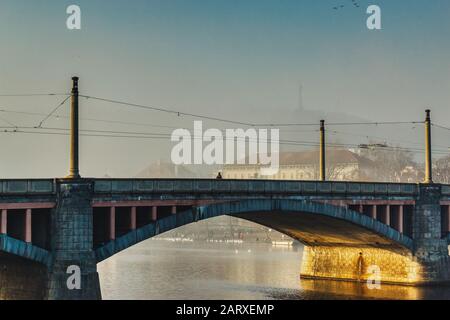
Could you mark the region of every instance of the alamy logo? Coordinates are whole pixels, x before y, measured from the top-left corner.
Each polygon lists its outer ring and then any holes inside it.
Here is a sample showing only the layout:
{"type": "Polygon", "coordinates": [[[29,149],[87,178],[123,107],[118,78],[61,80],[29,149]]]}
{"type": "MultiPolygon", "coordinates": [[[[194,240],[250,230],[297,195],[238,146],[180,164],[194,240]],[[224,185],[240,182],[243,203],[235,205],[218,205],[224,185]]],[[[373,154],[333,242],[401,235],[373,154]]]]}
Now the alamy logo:
{"type": "Polygon", "coordinates": [[[368,269],[367,273],[368,271],[369,276],[367,280],[367,285],[368,289],[373,290],[380,290],[381,288],[381,270],[379,266],[375,265],[371,265],[368,269]]]}
{"type": "Polygon", "coordinates": [[[367,9],[367,14],[371,14],[370,15],[367,20],[367,28],[370,30],[381,30],[381,8],[377,5],[370,5],[367,9]]]}
{"type": "Polygon", "coordinates": [[[66,273],[70,275],[67,280],[66,284],[68,289],[71,290],[80,290],[81,288],[81,271],[80,267],[75,265],[70,265],[67,269],[66,273]]]}
{"type": "Polygon", "coordinates": [[[70,5],[69,7],[68,5],[66,12],[69,16],[66,21],[66,25],[69,30],[80,30],[81,28],[81,8],[77,5],[70,5]]]}
{"type": "Polygon", "coordinates": [[[209,129],[203,132],[203,125],[202,121],[194,121],[194,126],[193,135],[188,129],[177,129],[172,133],[171,142],[178,142],[173,148],[171,154],[171,159],[174,164],[178,165],[205,164],[209,165],[240,164],[251,164],[261,166],[260,175],[265,176],[271,176],[277,174],[279,169],[279,129],[273,129],[270,130],[264,129],[257,130],[252,128],[246,130],[242,129],[225,129],[225,136],[222,131],[218,129],[209,129]]]}

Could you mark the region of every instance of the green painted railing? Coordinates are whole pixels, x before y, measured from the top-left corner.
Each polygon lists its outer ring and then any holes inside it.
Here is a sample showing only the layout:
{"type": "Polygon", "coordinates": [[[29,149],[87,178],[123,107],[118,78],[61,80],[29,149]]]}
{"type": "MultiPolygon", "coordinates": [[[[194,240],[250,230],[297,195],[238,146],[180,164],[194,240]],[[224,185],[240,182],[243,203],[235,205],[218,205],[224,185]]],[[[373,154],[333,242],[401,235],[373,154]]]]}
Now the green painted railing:
{"type": "MultiPolygon", "coordinates": [[[[252,193],[289,193],[320,194],[353,194],[414,196],[418,194],[419,184],[395,183],[346,182],[295,181],[273,180],[248,180],[184,179],[88,179],[94,182],[94,191],[98,194],[125,193],[159,193],[163,192],[196,193],[212,192],[223,193],[237,193],[241,192],[252,193]]],[[[56,194],[56,179],[23,179],[21,180],[0,180],[0,195],[41,194],[56,194]]],[[[442,196],[450,196],[450,185],[442,185],[442,196]]]]}
{"type": "Polygon", "coordinates": [[[55,185],[54,180],[48,179],[31,179],[29,180],[0,180],[0,194],[10,195],[19,194],[55,194],[55,185]]]}
{"type": "Polygon", "coordinates": [[[153,180],[139,179],[95,179],[95,192],[99,194],[112,193],[146,193],[169,192],[200,193],[208,192],[227,193],[237,193],[241,192],[248,193],[298,193],[321,194],[371,194],[394,195],[403,195],[412,196],[418,193],[418,184],[384,183],[335,182],[297,181],[263,180],[217,180],[195,179],[157,179],[153,180]]]}

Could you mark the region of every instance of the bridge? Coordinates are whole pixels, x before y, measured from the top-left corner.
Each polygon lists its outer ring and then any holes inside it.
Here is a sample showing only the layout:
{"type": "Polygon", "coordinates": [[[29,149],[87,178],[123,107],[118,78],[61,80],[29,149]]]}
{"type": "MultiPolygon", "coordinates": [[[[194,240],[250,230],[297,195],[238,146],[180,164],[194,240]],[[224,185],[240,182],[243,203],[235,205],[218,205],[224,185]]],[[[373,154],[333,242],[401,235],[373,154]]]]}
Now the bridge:
{"type": "Polygon", "coordinates": [[[305,278],[363,281],[369,277],[368,268],[373,265],[380,266],[382,282],[414,285],[443,283],[449,280],[448,250],[450,226],[450,186],[446,185],[292,181],[192,180],[55,179],[51,180],[0,180],[0,265],[0,297],[12,299],[97,299],[101,296],[96,264],[142,241],[187,224],[222,215],[229,215],[255,222],[281,232],[304,243],[305,247],[301,276],[305,278]],[[82,290],[69,290],[66,285],[68,266],[80,266],[82,274],[82,290]]]}
{"type": "Polygon", "coordinates": [[[102,299],[96,264],[140,242],[181,226],[222,215],[229,215],[267,226],[302,242],[305,247],[300,276],[304,278],[355,281],[365,281],[374,275],[370,271],[374,265],[380,270],[381,282],[406,285],[429,285],[449,283],[450,271],[448,247],[450,239],[450,186],[432,183],[430,115],[427,111],[426,128],[426,179],[424,184],[340,182],[326,181],[325,162],[325,123],[321,123],[320,181],[235,180],[181,179],[106,179],[82,178],[79,173],[78,160],[78,78],[74,78],[72,94],[71,139],[71,156],[69,176],[61,179],[21,180],[0,180],[0,299],[102,299]],[[80,269],[81,277],[81,288],[73,288],[67,285],[74,266],[80,269]]]}

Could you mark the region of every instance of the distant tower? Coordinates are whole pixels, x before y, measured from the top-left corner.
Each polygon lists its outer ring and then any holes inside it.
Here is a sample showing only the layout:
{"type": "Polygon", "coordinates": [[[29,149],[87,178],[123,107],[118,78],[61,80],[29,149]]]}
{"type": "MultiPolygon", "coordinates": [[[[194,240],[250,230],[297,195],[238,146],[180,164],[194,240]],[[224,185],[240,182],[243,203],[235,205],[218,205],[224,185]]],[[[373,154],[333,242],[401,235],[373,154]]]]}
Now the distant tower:
{"type": "Polygon", "coordinates": [[[304,111],[303,94],[303,86],[304,85],[300,84],[299,89],[299,101],[298,110],[300,111],[304,111]]]}

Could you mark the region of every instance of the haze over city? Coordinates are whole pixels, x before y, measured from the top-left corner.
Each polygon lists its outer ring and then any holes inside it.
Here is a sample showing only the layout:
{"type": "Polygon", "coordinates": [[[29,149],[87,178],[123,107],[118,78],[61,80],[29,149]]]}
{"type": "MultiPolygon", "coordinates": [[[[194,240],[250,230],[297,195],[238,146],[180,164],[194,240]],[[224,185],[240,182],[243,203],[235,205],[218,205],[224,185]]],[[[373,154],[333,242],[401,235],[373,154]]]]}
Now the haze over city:
{"type": "Polygon", "coordinates": [[[266,300],[450,299],[450,91],[450,4],[449,0],[111,0],[2,0],[0,6],[0,295],[0,300],[99,300],[130,299],[158,301],[144,308],[168,315],[209,317],[214,314],[273,316],[272,311],[288,311],[289,304],[281,306],[266,300]],[[211,299],[253,300],[257,302],[220,302],[221,312],[211,299]],[[158,300],[172,300],[164,306],[158,300]]]}
{"type": "MultiPolygon", "coordinates": [[[[245,1],[213,0],[133,1],[133,5],[120,1],[76,1],[82,9],[82,29],[77,31],[67,30],[65,9],[71,1],[16,1],[4,0],[0,12],[0,37],[2,41],[0,83],[0,94],[45,93],[69,93],[73,74],[79,76],[81,94],[113,99],[174,110],[248,122],[271,123],[316,123],[323,118],[329,121],[423,121],[425,108],[431,108],[437,123],[449,126],[450,72],[448,31],[450,27],[450,5],[447,0],[427,1],[376,1],[382,9],[382,31],[369,31],[366,27],[368,1],[360,1],[360,7],[351,6],[351,1],[288,1],[255,0],[245,1]],[[332,8],[341,3],[346,6],[338,11],[332,8]]],[[[171,144],[169,138],[151,139],[91,136],[81,138],[81,169],[84,176],[132,177],[151,163],[160,159],[169,161],[171,144]]],[[[13,133],[0,134],[3,152],[0,170],[2,177],[53,177],[66,175],[69,152],[68,137],[64,135],[13,133]]],[[[113,122],[81,121],[81,129],[163,133],[169,135],[176,128],[192,128],[193,118],[123,106],[82,98],[80,104],[82,119],[101,119],[113,122]]],[[[13,97],[1,96],[0,110],[40,114],[0,112],[0,127],[34,127],[61,102],[62,97],[13,97]]],[[[350,135],[370,133],[393,145],[420,147],[423,142],[423,130],[420,125],[396,127],[369,128],[353,127],[342,129],[347,135],[329,137],[331,141],[359,144],[372,139],[350,135]]],[[[282,130],[280,135],[302,141],[317,141],[317,128],[296,127],[282,130]]],[[[68,119],[51,117],[45,121],[45,128],[69,128],[68,119]]],[[[436,130],[434,138],[441,151],[447,149],[448,132],[436,130]]],[[[65,104],[54,114],[66,117],[69,113],[69,104],[65,104]]],[[[226,128],[226,124],[208,121],[209,127],[226,128]]],[[[291,147],[295,152],[306,148],[291,147]]]]}

